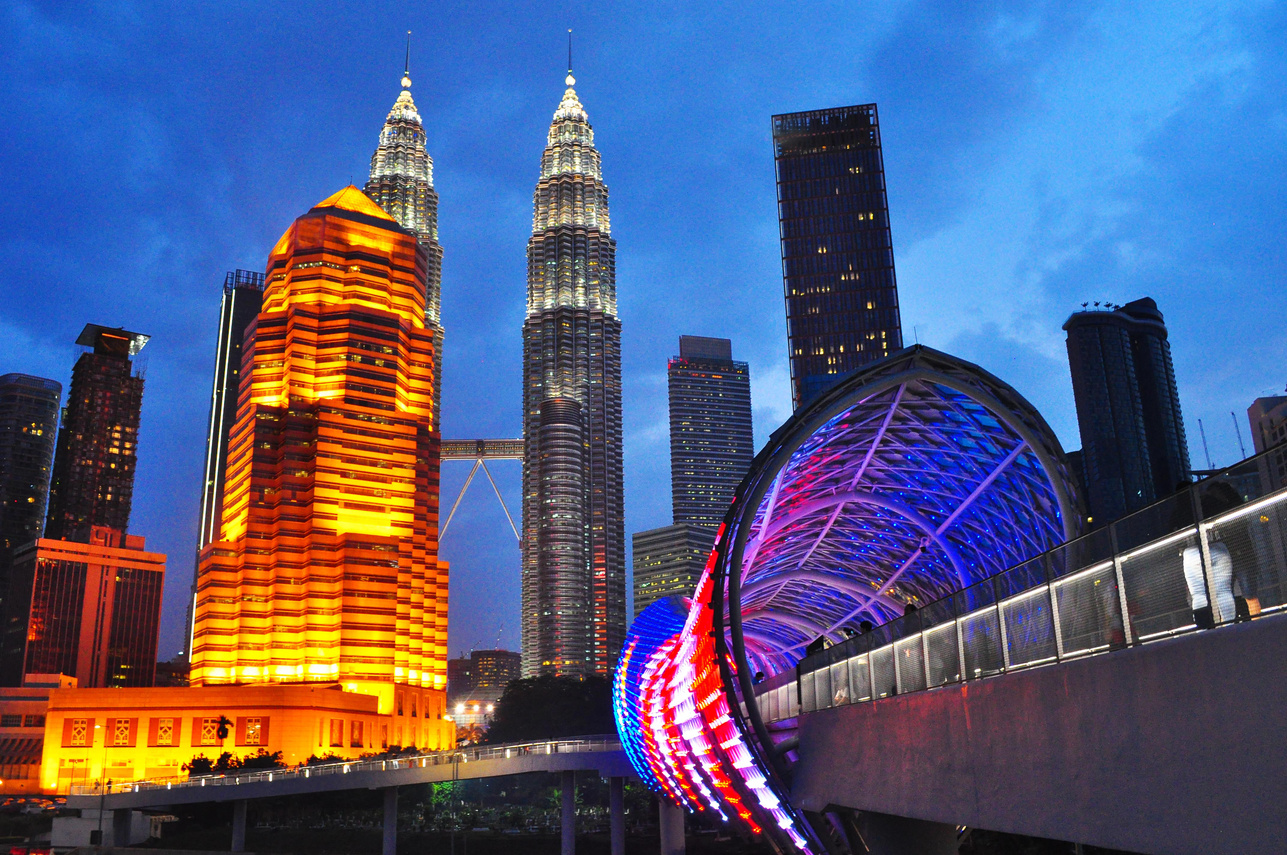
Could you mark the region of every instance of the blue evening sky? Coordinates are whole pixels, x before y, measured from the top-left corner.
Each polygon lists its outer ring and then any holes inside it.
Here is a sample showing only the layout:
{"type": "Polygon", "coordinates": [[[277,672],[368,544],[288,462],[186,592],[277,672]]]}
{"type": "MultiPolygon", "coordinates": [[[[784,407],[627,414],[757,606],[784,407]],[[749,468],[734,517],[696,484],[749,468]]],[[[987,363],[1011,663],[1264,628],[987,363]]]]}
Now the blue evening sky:
{"type": "MultiPolygon", "coordinates": [[[[412,90],[427,127],[440,204],[446,339],[443,424],[447,437],[514,436],[520,432],[520,339],[533,191],[547,126],[563,91],[566,28],[575,28],[577,88],[593,122],[610,193],[623,339],[627,532],[670,522],[665,367],[681,333],[731,337],[736,357],[750,361],[758,442],[790,414],[770,121],[771,113],[878,102],[905,337],[975,361],[1015,386],[1042,411],[1069,450],[1079,446],[1061,323],[1083,302],[1156,298],[1169,327],[1194,466],[1206,465],[1197,423],[1202,418],[1216,466],[1239,458],[1231,410],[1249,447],[1246,405],[1287,384],[1287,262],[1283,224],[1287,216],[1287,6],[1271,3],[679,3],[252,3],[9,2],[0,11],[0,248],[7,268],[0,310],[0,368],[69,381],[78,330],[88,321],[151,333],[132,531],[169,556],[160,656],[178,651],[190,578],[220,289],[226,269],[262,269],[270,247],[296,216],[350,181],[362,185],[379,129],[398,91],[405,30],[413,29],[412,90]]],[[[441,547],[451,564],[451,650],[518,644],[518,548],[490,489],[479,476],[441,547]]],[[[518,463],[493,466],[513,513],[518,511],[518,463]]],[[[442,473],[444,516],[469,467],[450,462],[442,473]]]]}

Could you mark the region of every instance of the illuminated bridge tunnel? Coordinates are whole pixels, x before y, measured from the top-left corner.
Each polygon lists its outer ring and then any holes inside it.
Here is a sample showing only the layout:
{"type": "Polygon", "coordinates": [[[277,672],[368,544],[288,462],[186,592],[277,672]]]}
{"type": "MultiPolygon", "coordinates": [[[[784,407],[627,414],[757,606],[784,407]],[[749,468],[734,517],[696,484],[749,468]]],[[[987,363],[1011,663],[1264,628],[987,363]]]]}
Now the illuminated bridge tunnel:
{"type": "Polygon", "coordinates": [[[764,835],[781,853],[955,854],[960,827],[996,830],[1144,853],[1206,855],[1282,851],[1287,835],[1287,739],[1287,481],[1273,448],[1086,534],[1064,457],[1045,422],[1015,391],[974,365],[916,346],[870,366],[797,414],[772,437],[741,484],[693,598],[659,601],[639,615],[626,640],[614,688],[618,728],[631,764],[660,796],[693,812],[706,812],[764,835]]]}
{"type": "Polygon", "coordinates": [[[855,374],[796,414],[772,436],[739,488],[693,599],[656,602],[636,619],[623,650],[615,688],[616,715],[623,744],[640,776],[663,796],[689,810],[744,823],[784,852],[823,853],[834,847],[835,829],[822,813],[807,814],[790,803],[790,784],[797,748],[794,721],[773,723],[756,702],[756,685],[793,670],[811,644],[836,643],[957,592],[1077,536],[1083,518],[1060,444],[1037,411],[1009,386],[976,366],[920,345],[901,351],[855,374]]]}

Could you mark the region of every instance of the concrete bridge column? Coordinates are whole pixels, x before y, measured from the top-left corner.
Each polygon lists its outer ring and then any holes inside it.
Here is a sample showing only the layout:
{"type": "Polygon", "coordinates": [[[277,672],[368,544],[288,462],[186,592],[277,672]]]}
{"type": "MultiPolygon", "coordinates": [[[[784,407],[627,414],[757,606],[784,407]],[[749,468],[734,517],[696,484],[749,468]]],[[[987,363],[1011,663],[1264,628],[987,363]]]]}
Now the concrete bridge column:
{"type": "Polygon", "coordinates": [[[382,830],[383,834],[382,855],[396,855],[398,787],[389,787],[384,789],[384,809],[382,830]]]}
{"type": "Polygon", "coordinates": [[[112,811],[112,846],[118,848],[128,847],[130,845],[131,809],[117,809],[112,811]]]}
{"type": "Polygon", "coordinates": [[[625,855],[624,777],[609,777],[610,815],[610,849],[611,855],[625,855]]]}
{"type": "Polygon", "coordinates": [[[575,855],[575,833],[576,827],[575,804],[575,771],[563,771],[562,776],[561,854],[562,855],[575,855]]]}
{"type": "Polygon", "coordinates": [[[231,848],[231,852],[244,852],[246,831],[248,800],[242,799],[234,801],[233,806],[231,848]]]}
{"type": "Polygon", "coordinates": [[[953,825],[872,812],[861,812],[856,814],[856,823],[862,837],[872,855],[956,855],[958,848],[956,829],[953,825]]]}
{"type": "Polygon", "coordinates": [[[686,850],[685,833],[685,819],[683,809],[672,804],[669,800],[659,797],[660,855],[684,855],[686,850]]]}

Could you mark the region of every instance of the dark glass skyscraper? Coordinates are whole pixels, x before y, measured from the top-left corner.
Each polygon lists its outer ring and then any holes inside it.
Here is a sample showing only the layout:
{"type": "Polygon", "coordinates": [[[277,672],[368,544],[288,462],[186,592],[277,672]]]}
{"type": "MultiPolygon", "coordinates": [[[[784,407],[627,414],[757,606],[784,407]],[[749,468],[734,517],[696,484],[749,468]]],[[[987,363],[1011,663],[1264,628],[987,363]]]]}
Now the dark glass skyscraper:
{"type": "Polygon", "coordinates": [[[552,120],[534,198],[533,234],[528,245],[527,315],[524,324],[524,433],[522,567],[522,659],[524,675],[611,673],[624,637],[626,600],[623,507],[620,347],[621,326],[616,314],[614,243],[610,233],[607,193],[589,119],[573,88],[575,81],[569,71],[566,90],[552,120]]]}
{"type": "MultiPolygon", "coordinates": [[[[226,462],[230,437],[237,413],[245,332],[260,312],[263,297],[264,277],[262,273],[239,269],[227,272],[223,288],[204,464],[203,492],[200,510],[197,563],[201,549],[218,538],[221,524],[226,462]]],[[[190,649],[194,599],[196,594],[196,567],[188,606],[186,651],[190,649]]]]}
{"type": "Polygon", "coordinates": [[[777,115],[772,118],[793,401],[797,409],[847,374],[902,347],[901,326],[876,104],[777,115]]]}
{"type": "Polygon", "coordinates": [[[730,340],[692,336],[680,336],[680,354],[668,362],[668,384],[673,522],[707,528],[714,532],[723,519],[738,484],[745,475],[754,455],[749,372],[747,363],[732,360],[730,340]]]}
{"type": "MultiPolygon", "coordinates": [[[[21,374],[0,375],[0,563],[4,562],[4,551],[38,539],[43,532],[61,399],[61,385],[53,380],[21,374]]],[[[5,592],[0,585],[0,597],[5,592]]]]}
{"type": "Polygon", "coordinates": [[[1166,328],[1155,301],[1146,297],[1108,311],[1075,312],[1064,325],[1081,438],[1083,468],[1091,516],[1096,524],[1106,523],[1170,494],[1190,477],[1190,462],[1166,328]]]}
{"type": "Polygon", "coordinates": [[[75,343],[90,349],[80,355],[73,368],[71,385],[58,436],[45,535],[49,538],[89,543],[91,526],[103,526],[126,532],[131,510],[144,379],[132,361],[150,337],[121,329],[87,324],[75,343]]]}
{"type": "Polygon", "coordinates": [[[410,92],[408,44],[408,63],[402,79],[402,89],[388,115],[371,160],[369,179],[363,191],[402,226],[416,233],[420,244],[426,250],[425,315],[426,326],[432,331],[435,351],[432,424],[435,430],[440,430],[443,330],[441,316],[441,274],[443,249],[438,242],[438,195],[433,185],[433,162],[426,149],[426,132],[410,92]]]}

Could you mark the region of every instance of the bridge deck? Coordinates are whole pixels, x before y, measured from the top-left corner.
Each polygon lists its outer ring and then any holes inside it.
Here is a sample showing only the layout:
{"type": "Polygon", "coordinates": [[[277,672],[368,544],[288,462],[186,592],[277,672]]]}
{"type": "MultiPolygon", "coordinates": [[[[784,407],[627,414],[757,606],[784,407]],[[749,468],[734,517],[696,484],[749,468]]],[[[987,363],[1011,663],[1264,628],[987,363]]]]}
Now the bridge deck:
{"type": "Polygon", "coordinates": [[[634,773],[618,741],[612,737],[464,748],[390,760],[359,761],[176,780],[150,780],[111,785],[105,794],[95,786],[76,787],[68,798],[68,808],[97,809],[101,805],[108,810],[263,798],[352,789],[381,789],[395,786],[546,772],[591,771],[602,777],[633,777],[634,773]]]}

